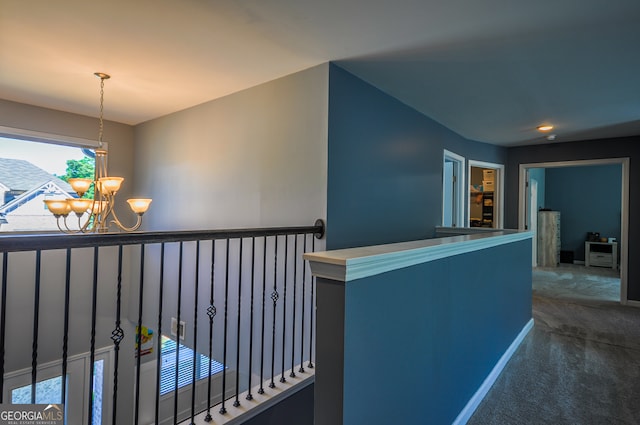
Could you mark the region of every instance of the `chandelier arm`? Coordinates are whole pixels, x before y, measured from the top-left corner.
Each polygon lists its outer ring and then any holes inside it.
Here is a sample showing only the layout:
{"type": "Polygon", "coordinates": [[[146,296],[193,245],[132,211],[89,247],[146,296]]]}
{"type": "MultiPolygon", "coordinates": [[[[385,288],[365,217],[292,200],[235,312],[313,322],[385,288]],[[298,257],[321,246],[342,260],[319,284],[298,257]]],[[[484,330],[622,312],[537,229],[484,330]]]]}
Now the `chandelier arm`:
{"type": "Polygon", "coordinates": [[[63,216],[64,227],[66,227],[64,229],[61,227],[58,219],[58,228],[64,233],[71,234],[75,234],[80,232],[80,230],[77,230],[75,231],[70,228],[67,223],[67,219],[68,215],[64,215],[66,216],[63,216]]]}
{"type": "Polygon", "coordinates": [[[116,214],[114,209],[112,212],[113,220],[112,218],[111,223],[115,224],[121,230],[129,232],[137,230],[140,226],[142,221],[142,216],[141,214],[137,214],[137,220],[134,226],[130,227],[125,226],[119,219],[116,214]]]}
{"type": "Polygon", "coordinates": [[[80,228],[80,232],[85,233],[86,233],[90,223],[91,223],[91,217],[94,215],[90,213],[87,213],[88,216],[84,224],[81,224],[81,217],[78,217],[78,221],[80,228]]]}

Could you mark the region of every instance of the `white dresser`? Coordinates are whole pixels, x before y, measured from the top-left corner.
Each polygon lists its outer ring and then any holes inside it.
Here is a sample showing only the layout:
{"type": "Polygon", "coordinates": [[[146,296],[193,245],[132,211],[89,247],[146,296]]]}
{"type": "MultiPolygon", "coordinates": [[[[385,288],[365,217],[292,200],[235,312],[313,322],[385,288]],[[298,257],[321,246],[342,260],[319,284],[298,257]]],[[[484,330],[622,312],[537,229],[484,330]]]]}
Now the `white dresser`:
{"type": "Polygon", "coordinates": [[[595,242],[585,241],[585,265],[589,266],[606,267],[616,269],[617,267],[617,257],[618,246],[617,242],[595,242]]]}

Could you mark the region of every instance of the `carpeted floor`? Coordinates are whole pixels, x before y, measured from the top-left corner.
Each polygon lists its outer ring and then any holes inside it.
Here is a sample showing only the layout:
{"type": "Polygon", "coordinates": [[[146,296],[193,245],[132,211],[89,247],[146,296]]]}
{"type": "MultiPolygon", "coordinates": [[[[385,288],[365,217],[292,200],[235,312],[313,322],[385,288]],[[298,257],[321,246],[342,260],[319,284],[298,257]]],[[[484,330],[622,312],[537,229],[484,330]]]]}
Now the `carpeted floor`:
{"type": "Polygon", "coordinates": [[[640,309],[619,305],[619,280],[616,272],[605,269],[585,268],[581,266],[562,266],[558,268],[535,269],[533,276],[533,305],[534,327],[524,340],[468,423],[472,425],[494,424],[499,425],[559,425],[640,424],[640,309]]]}

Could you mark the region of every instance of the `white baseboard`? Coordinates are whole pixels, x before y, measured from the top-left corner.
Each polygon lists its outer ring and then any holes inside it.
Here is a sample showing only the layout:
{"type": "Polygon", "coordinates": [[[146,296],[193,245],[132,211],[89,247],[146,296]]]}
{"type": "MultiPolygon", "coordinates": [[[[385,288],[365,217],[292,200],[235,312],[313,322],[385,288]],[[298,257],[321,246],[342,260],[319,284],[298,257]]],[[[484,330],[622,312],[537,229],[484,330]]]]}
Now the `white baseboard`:
{"type": "Polygon", "coordinates": [[[494,383],[524,338],[533,327],[534,323],[533,317],[523,328],[502,356],[479,388],[459,414],[452,424],[453,425],[462,425],[466,424],[494,383]]]}

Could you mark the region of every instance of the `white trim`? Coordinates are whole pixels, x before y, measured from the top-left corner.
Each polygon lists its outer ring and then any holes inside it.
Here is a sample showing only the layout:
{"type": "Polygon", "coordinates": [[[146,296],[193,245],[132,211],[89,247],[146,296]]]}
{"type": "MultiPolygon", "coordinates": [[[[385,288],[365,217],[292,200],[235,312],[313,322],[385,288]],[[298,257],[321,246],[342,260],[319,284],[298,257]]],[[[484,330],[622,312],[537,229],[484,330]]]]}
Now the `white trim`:
{"type": "Polygon", "coordinates": [[[501,357],[490,373],[476,392],[471,398],[451,425],[462,425],[466,424],[499,376],[508,362],[531,329],[534,327],[534,320],[532,317],[527,323],[501,357]]]}
{"type": "MultiPolygon", "coordinates": [[[[525,228],[524,210],[526,202],[525,198],[526,194],[526,170],[530,168],[551,168],[607,165],[615,165],[620,164],[622,169],[621,172],[621,231],[619,249],[620,247],[620,302],[624,305],[637,305],[627,298],[628,294],[628,252],[629,200],[629,183],[630,161],[629,157],[621,157],[619,158],[608,158],[587,160],[565,161],[533,163],[525,163],[519,164],[518,203],[518,227],[521,231],[525,228]]],[[[640,301],[636,304],[640,307],[640,301]]]]}
{"type": "Polygon", "coordinates": [[[306,368],[304,373],[298,372],[299,365],[286,371],[283,374],[288,377],[286,381],[278,384],[275,388],[270,388],[268,384],[270,381],[266,381],[261,385],[257,385],[251,390],[252,400],[246,400],[247,391],[238,395],[242,402],[240,406],[236,407],[227,399],[226,406],[227,413],[223,415],[219,413],[218,405],[212,407],[211,411],[212,421],[209,422],[205,421],[206,411],[200,413],[193,418],[193,423],[190,418],[179,423],[182,425],[187,425],[192,423],[198,425],[206,425],[213,424],[220,425],[224,424],[229,425],[237,425],[242,424],[283,400],[315,382],[315,368],[306,368]],[[264,394],[259,394],[258,389],[262,387],[264,390],[264,394]],[[296,371],[295,377],[291,377],[290,371],[296,371]]]}
{"type": "MultiPolygon", "coordinates": [[[[52,143],[77,147],[97,148],[101,146],[98,141],[70,136],[60,135],[35,131],[31,130],[0,126],[0,137],[4,137],[32,141],[47,143],[52,143]]],[[[106,149],[103,143],[102,149],[106,149]]]]}
{"type": "Polygon", "coordinates": [[[454,167],[458,168],[459,174],[456,183],[456,189],[457,198],[455,201],[457,205],[456,218],[456,227],[465,227],[465,199],[467,199],[466,190],[466,170],[465,163],[466,159],[462,156],[450,151],[443,149],[443,191],[442,214],[442,222],[444,225],[444,194],[445,190],[444,183],[444,163],[447,159],[454,163],[454,167]]]}
{"type": "Polygon", "coordinates": [[[531,239],[531,232],[525,231],[497,231],[406,242],[330,251],[310,253],[305,254],[303,258],[310,262],[311,271],[314,276],[344,282],[348,282],[411,266],[461,254],[472,252],[523,240],[531,239]]]}
{"type": "MultiPolygon", "coordinates": [[[[504,164],[493,163],[469,159],[467,169],[469,178],[469,182],[467,185],[467,191],[470,185],[471,173],[471,167],[488,168],[498,170],[496,178],[498,187],[496,191],[494,191],[494,207],[497,214],[497,218],[495,228],[502,229],[504,225],[504,191],[505,169],[504,164]]],[[[468,228],[470,225],[470,208],[467,208],[466,220],[465,224],[468,228]]],[[[466,203],[468,204],[468,200],[469,196],[467,195],[465,199],[467,199],[466,203]]]]}

